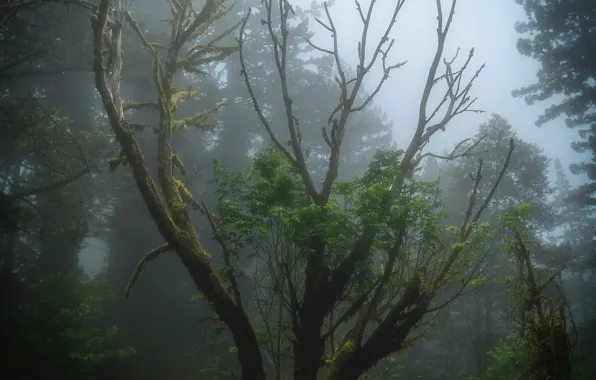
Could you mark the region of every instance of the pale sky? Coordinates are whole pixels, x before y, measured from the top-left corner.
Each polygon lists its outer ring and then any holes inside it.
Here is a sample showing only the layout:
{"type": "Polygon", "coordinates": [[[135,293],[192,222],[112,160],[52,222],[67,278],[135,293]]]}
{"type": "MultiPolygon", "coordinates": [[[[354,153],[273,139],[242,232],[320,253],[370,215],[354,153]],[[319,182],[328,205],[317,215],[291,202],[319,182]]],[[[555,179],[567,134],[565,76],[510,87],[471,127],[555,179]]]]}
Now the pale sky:
{"type": "MultiPolygon", "coordinates": [[[[559,157],[564,167],[575,161],[586,160],[571,149],[570,142],[580,139],[576,131],[566,128],[563,119],[551,122],[540,128],[535,126],[535,121],[548,104],[526,105],[523,99],[512,97],[511,91],[534,82],[539,64],[531,59],[520,55],[516,48],[517,34],[514,29],[515,22],[525,20],[523,9],[512,0],[458,0],[454,21],[450,30],[445,50],[445,57],[450,58],[460,46],[458,62],[463,63],[472,47],[476,49],[470,68],[471,76],[482,63],[487,64],[471,93],[479,98],[474,107],[488,111],[483,114],[469,114],[456,117],[444,133],[439,132],[432,138],[431,150],[440,153],[443,147],[450,148],[457,142],[474,134],[478,125],[487,120],[492,112],[499,113],[508,120],[521,138],[538,145],[552,158],[559,157]]],[[[394,72],[376,98],[376,104],[382,108],[394,123],[394,137],[400,147],[409,142],[416,122],[420,96],[436,46],[436,0],[408,0],[402,9],[391,34],[396,41],[390,55],[397,61],[409,61],[406,65],[394,72]]],[[[355,67],[357,55],[356,44],[360,39],[362,24],[352,0],[338,0],[330,9],[340,36],[340,55],[355,67]]],[[[378,0],[374,11],[371,39],[375,43],[383,32],[390,18],[395,0],[378,0]]],[[[315,22],[311,22],[317,32],[315,39],[318,45],[331,48],[332,40],[327,32],[315,22]]],[[[381,71],[377,70],[367,83],[367,90],[372,90],[381,71]]],[[[584,181],[584,177],[570,175],[570,180],[576,185],[584,181]]],[[[445,19],[452,0],[443,0],[445,19]]],[[[369,0],[360,0],[365,12],[368,8],[369,0]]],[[[302,0],[297,3],[310,3],[310,0],[302,0]]]]}

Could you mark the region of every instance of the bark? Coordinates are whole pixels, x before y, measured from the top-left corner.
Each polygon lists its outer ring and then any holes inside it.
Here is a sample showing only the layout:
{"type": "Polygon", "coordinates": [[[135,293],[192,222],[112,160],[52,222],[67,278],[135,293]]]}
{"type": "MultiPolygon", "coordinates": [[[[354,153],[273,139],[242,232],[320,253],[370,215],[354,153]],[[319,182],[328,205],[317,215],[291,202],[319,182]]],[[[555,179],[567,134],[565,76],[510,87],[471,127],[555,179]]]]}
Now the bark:
{"type": "Polygon", "coordinates": [[[474,316],[474,348],[473,352],[475,360],[476,372],[477,374],[481,374],[484,369],[484,348],[482,322],[483,321],[482,314],[482,307],[480,298],[478,294],[475,294],[473,298],[475,311],[474,316]]]}
{"type": "Polygon", "coordinates": [[[489,350],[493,347],[494,337],[495,334],[493,320],[493,296],[489,288],[485,295],[484,299],[485,307],[485,331],[483,356],[484,358],[484,368],[486,368],[488,364],[487,361],[487,354],[489,350]]]}
{"type": "Polygon", "coordinates": [[[380,325],[373,333],[367,342],[360,347],[356,347],[344,365],[337,369],[338,370],[326,379],[329,380],[358,380],[361,375],[370,369],[382,359],[393,353],[399,352],[406,347],[406,342],[407,338],[424,316],[429,305],[429,299],[423,296],[410,311],[405,311],[410,307],[403,303],[399,306],[402,306],[398,323],[387,323],[387,320],[380,325]]]}

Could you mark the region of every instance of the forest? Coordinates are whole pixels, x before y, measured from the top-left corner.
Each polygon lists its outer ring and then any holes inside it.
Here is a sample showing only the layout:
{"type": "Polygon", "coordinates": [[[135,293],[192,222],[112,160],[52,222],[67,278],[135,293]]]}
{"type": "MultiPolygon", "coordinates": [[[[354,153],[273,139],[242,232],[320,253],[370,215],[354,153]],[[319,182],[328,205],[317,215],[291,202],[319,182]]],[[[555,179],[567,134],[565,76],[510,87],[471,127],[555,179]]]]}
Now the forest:
{"type": "Polygon", "coordinates": [[[509,0],[524,20],[500,28],[516,35],[515,52],[537,66],[529,84],[506,90],[529,111],[537,104],[547,104],[530,125],[516,125],[480,99],[493,90],[479,84],[492,62],[479,60],[474,47],[456,39],[468,32],[457,28],[471,0],[14,0],[0,3],[0,342],[0,377],[9,380],[57,379],[248,380],[596,380],[596,2],[589,0],[509,0]],[[553,140],[570,129],[574,132],[573,157],[557,157],[526,136],[542,134],[553,140]],[[426,40],[405,29],[421,4],[432,24],[426,40]],[[430,53],[407,57],[403,42],[428,46],[430,53]],[[417,83],[401,74],[413,64],[422,75],[417,83]],[[388,103],[393,114],[408,114],[407,123],[388,115],[388,103]],[[470,120],[482,120],[462,135],[470,120]]]}

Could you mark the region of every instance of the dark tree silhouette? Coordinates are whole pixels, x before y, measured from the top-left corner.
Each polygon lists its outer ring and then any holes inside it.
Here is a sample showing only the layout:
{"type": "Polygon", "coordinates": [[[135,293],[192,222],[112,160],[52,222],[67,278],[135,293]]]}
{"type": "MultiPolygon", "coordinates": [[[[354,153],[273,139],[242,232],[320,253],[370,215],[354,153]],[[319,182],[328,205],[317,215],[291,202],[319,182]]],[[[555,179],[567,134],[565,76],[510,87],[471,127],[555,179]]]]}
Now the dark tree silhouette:
{"type": "Polygon", "coordinates": [[[567,116],[567,126],[573,128],[578,127],[582,141],[573,144],[573,148],[578,152],[591,151],[593,155],[592,162],[572,165],[573,172],[586,172],[591,182],[581,188],[585,203],[596,206],[594,195],[596,188],[596,8],[596,2],[589,0],[562,1],[558,0],[516,0],[525,10],[528,20],[517,24],[516,29],[522,36],[518,41],[517,46],[520,53],[533,58],[541,64],[536,83],[512,92],[516,96],[522,97],[530,104],[563,95],[563,100],[548,108],[538,119],[536,123],[540,126],[562,115],[567,116]]]}

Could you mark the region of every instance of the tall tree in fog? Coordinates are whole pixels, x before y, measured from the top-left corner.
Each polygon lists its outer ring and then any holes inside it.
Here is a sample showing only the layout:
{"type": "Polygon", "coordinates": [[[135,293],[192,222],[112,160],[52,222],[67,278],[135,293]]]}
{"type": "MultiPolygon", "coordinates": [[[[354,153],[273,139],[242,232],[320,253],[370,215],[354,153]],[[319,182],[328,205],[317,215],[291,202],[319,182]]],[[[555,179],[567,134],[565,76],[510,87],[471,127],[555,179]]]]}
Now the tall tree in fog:
{"type": "Polygon", "coordinates": [[[562,95],[563,100],[548,108],[536,122],[539,126],[562,115],[567,116],[567,127],[580,128],[579,133],[583,140],[572,145],[577,152],[592,151],[592,162],[572,165],[574,172],[583,172],[587,174],[591,182],[582,188],[586,203],[590,205],[596,204],[593,194],[596,190],[596,50],[596,2],[589,0],[562,1],[558,0],[516,0],[523,7],[529,20],[516,24],[516,30],[523,36],[518,41],[517,47],[521,54],[534,58],[542,65],[536,83],[513,92],[515,96],[522,96],[529,104],[562,95]]]}
{"type": "MultiPolygon", "coordinates": [[[[568,240],[567,251],[571,251],[572,270],[579,270],[577,276],[581,288],[571,287],[582,292],[590,292],[590,287],[585,287],[584,279],[593,277],[595,263],[593,207],[596,203],[594,195],[596,186],[596,2],[588,0],[563,1],[549,0],[543,1],[531,0],[517,0],[523,6],[529,20],[516,25],[516,30],[523,36],[518,41],[518,50],[524,55],[532,57],[541,64],[537,83],[513,92],[517,96],[523,96],[528,103],[550,99],[556,96],[562,96],[562,100],[546,110],[536,123],[540,126],[562,115],[567,116],[566,123],[568,127],[578,128],[582,140],[571,145],[578,152],[592,152],[591,162],[575,163],[570,166],[573,173],[585,173],[588,177],[588,183],[571,192],[562,181],[562,168],[557,168],[559,183],[558,194],[561,220],[566,224],[564,238],[568,240]],[[583,211],[572,203],[578,203],[588,209],[583,211]],[[566,197],[564,202],[560,202],[562,195],[566,197]]],[[[588,324],[581,326],[592,331],[592,337],[595,330],[594,313],[586,313],[590,307],[588,298],[581,299],[584,321],[588,324]]]]}
{"type": "MultiPolygon", "coordinates": [[[[120,302],[113,312],[126,337],[137,346],[136,366],[144,368],[142,376],[158,378],[176,373],[180,358],[187,358],[186,353],[204,347],[214,338],[220,344],[209,343],[209,355],[204,362],[188,360],[195,369],[215,363],[214,356],[226,356],[229,343],[208,333],[202,336],[200,331],[208,331],[208,324],[195,325],[194,320],[204,313],[195,302],[188,302],[194,288],[184,277],[184,268],[175,257],[160,257],[160,265],[153,266],[135,288],[135,297],[120,302]],[[156,310],[155,304],[164,305],[156,310]]],[[[188,189],[209,207],[215,207],[216,201],[210,186],[205,183],[208,165],[215,157],[230,169],[239,170],[249,165],[249,152],[259,147],[258,137],[266,138],[255,114],[241,79],[238,57],[234,55],[225,60],[225,65],[204,66],[196,72],[176,77],[178,87],[195,86],[201,90],[196,99],[186,99],[179,104],[177,114],[182,117],[191,116],[195,110],[208,107],[210,102],[225,98],[226,104],[214,119],[214,131],[208,135],[192,130],[179,131],[174,137],[173,148],[188,168],[188,189]]],[[[124,289],[137,263],[147,251],[160,243],[153,222],[147,216],[142,199],[134,192],[133,178],[116,171],[109,182],[112,187],[107,238],[109,251],[106,271],[113,291],[120,293],[124,289]]],[[[305,140],[320,144],[311,149],[311,160],[323,162],[319,127],[309,127],[314,123],[320,126],[319,113],[326,108],[331,109],[336,96],[333,86],[325,72],[332,69],[330,60],[299,58],[300,54],[313,50],[304,42],[288,57],[293,77],[298,78],[294,90],[300,97],[302,108],[300,116],[305,128],[305,140]]],[[[351,137],[355,149],[346,149],[341,158],[349,161],[347,177],[362,171],[374,149],[389,146],[390,125],[381,118],[377,109],[369,108],[358,114],[360,121],[354,119],[351,137]]],[[[143,46],[132,38],[124,41],[124,67],[135,67],[133,72],[127,71],[122,87],[123,97],[137,103],[151,101],[157,89],[151,81],[152,63],[147,57],[143,46]]],[[[276,130],[283,134],[284,112],[280,102],[280,89],[273,76],[275,65],[267,50],[268,34],[255,18],[253,41],[249,50],[256,63],[251,70],[266,90],[268,107],[274,118],[280,122],[276,130]]],[[[133,3],[129,9],[150,40],[166,44],[170,35],[159,18],[167,9],[161,1],[151,3],[133,3]]],[[[153,109],[128,110],[129,118],[136,128],[145,130],[137,133],[139,144],[146,153],[148,170],[155,178],[154,133],[146,126],[153,126],[156,120],[153,109]]],[[[228,25],[218,29],[225,19],[231,24],[240,20],[238,14],[246,9],[241,2],[224,16],[221,22],[209,27],[213,34],[224,32],[228,25]]],[[[201,233],[203,246],[214,255],[214,266],[222,265],[218,246],[201,233]]],[[[291,30],[295,36],[309,35],[304,21],[291,30]]],[[[221,40],[221,44],[233,43],[233,35],[221,40]]],[[[251,260],[240,260],[240,266],[251,260]]]]}
{"type": "Polygon", "coordinates": [[[93,117],[95,98],[89,68],[91,54],[83,36],[90,34],[87,21],[88,11],[82,8],[73,9],[70,13],[59,3],[35,2],[13,2],[3,8],[0,27],[1,43],[0,76],[3,86],[0,108],[0,239],[2,294],[1,316],[1,340],[12,349],[1,360],[1,371],[17,378],[48,376],[79,377],[95,371],[100,377],[109,361],[125,353],[113,349],[116,330],[102,316],[109,294],[100,278],[90,279],[82,273],[77,259],[85,239],[93,234],[98,223],[94,217],[101,209],[102,200],[96,187],[102,174],[97,171],[108,143],[93,117]],[[89,341],[97,341],[98,345],[89,345],[89,341]]]}
{"type": "MultiPolygon", "coordinates": [[[[549,159],[537,145],[521,140],[513,130],[511,125],[502,116],[493,114],[489,121],[480,125],[475,137],[474,150],[478,154],[450,162],[446,165],[441,174],[441,180],[446,199],[447,210],[450,215],[457,217],[458,211],[464,209],[465,199],[460,195],[472,193],[474,182],[458,180],[473,172],[478,163],[482,159],[484,174],[487,178],[493,178],[497,176],[500,170],[500,162],[503,156],[507,152],[510,140],[515,139],[517,148],[512,156],[512,162],[502,180],[500,187],[496,190],[491,204],[484,215],[485,220],[495,222],[498,213],[528,202],[532,207],[531,218],[525,221],[532,224],[528,226],[532,231],[548,231],[553,224],[553,214],[547,197],[553,192],[548,180],[549,159]]],[[[479,194],[488,194],[491,190],[490,185],[484,184],[477,189],[479,194]]],[[[467,142],[460,147],[461,150],[469,149],[473,143],[467,142]]]]}
{"type": "MultiPolygon", "coordinates": [[[[70,157],[89,160],[81,164],[87,169],[76,176],[77,169],[64,168],[64,159],[72,155],[72,148],[84,143],[84,139],[98,142],[101,138],[92,117],[93,91],[90,73],[77,72],[85,68],[79,62],[90,58],[81,37],[89,33],[80,17],[75,17],[66,24],[59,22],[65,18],[66,10],[59,6],[34,2],[21,6],[17,2],[14,8],[9,8],[2,25],[2,49],[11,53],[3,54],[0,77],[5,85],[3,95],[5,123],[3,144],[7,144],[4,154],[19,153],[18,144],[25,144],[35,156],[21,157],[27,161],[20,164],[37,166],[55,178],[37,179],[38,185],[42,182],[62,184],[74,183],[90,185],[92,179],[83,177],[91,172],[91,160],[94,168],[99,160],[90,157],[100,158],[95,151],[100,145],[81,147],[82,152],[70,157]],[[62,158],[53,154],[65,148],[64,142],[72,146],[64,150],[62,158]],[[69,125],[70,129],[64,132],[62,123],[69,125]],[[69,142],[68,133],[73,135],[69,142]]],[[[95,195],[81,188],[70,195],[68,205],[57,195],[64,191],[63,197],[68,197],[66,190],[55,185],[55,193],[45,192],[35,198],[35,207],[52,216],[51,220],[46,219],[47,226],[41,228],[45,233],[44,240],[40,242],[47,272],[68,272],[78,267],[77,255],[80,248],[81,239],[73,239],[68,228],[55,228],[52,224],[79,226],[86,224],[90,218],[89,207],[95,195]]],[[[76,8],[73,13],[84,17],[86,10],[76,8]]],[[[29,175],[36,170],[29,166],[29,175]]],[[[23,175],[28,172],[21,169],[19,175],[23,175]]],[[[35,195],[35,191],[29,190],[30,195],[35,195]]]]}
{"type": "MultiPolygon", "coordinates": [[[[206,363],[191,359],[193,368],[203,368],[214,362],[214,356],[225,356],[230,343],[209,335],[203,336],[198,332],[207,330],[207,323],[196,327],[194,321],[201,313],[196,304],[188,301],[193,289],[192,284],[183,278],[184,269],[175,257],[160,257],[160,265],[152,266],[135,289],[135,298],[121,301],[114,313],[125,336],[136,343],[138,365],[144,368],[143,375],[158,378],[172,374],[179,358],[189,357],[185,354],[213,339],[220,341],[218,346],[210,346],[206,363]],[[216,350],[223,345],[222,355],[216,350]],[[164,305],[155,311],[155,304],[164,305]]],[[[227,102],[213,120],[214,130],[208,135],[192,130],[179,131],[173,138],[173,149],[188,167],[188,189],[209,207],[215,207],[216,201],[210,186],[204,182],[211,161],[216,158],[232,170],[241,170],[249,165],[251,150],[259,149],[259,139],[266,139],[266,133],[260,126],[241,78],[239,56],[233,55],[223,61],[226,65],[203,66],[195,73],[187,73],[176,78],[178,86],[185,88],[192,85],[200,89],[197,99],[186,99],[179,104],[177,114],[183,117],[191,116],[194,111],[208,107],[210,102],[223,99],[227,102]]],[[[111,182],[113,191],[107,238],[109,250],[107,273],[114,291],[121,292],[129,281],[130,275],[143,254],[159,244],[159,237],[151,220],[146,218],[143,202],[135,192],[133,178],[116,171],[111,182]]],[[[332,109],[337,95],[328,74],[332,68],[332,59],[304,58],[304,54],[311,54],[314,49],[303,41],[287,55],[293,82],[293,91],[301,105],[299,114],[304,131],[304,141],[310,143],[311,161],[323,171],[325,149],[320,138],[320,127],[324,122],[325,112],[332,109]]],[[[344,176],[351,176],[364,170],[369,159],[377,148],[389,147],[391,125],[381,117],[379,110],[371,107],[362,111],[348,126],[351,132],[341,159],[347,163],[344,176]]],[[[258,19],[252,18],[252,43],[247,47],[253,76],[263,87],[261,93],[274,120],[276,133],[284,133],[283,121],[285,117],[279,86],[275,79],[275,66],[269,45],[269,35],[258,19]]],[[[127,71],[122,85],[123,97],[137,103],[151,101],[156,91],[155,86],[151,81],[152,63],[141,44],[135,38],[124,40],[124,67],[135,67],[134,72],[127,71]]],[[[161,1],[153,3],[133,3],[130,10],[149,40],[167,44],[169,33],[158,20],[166,9],[161,1]]],[[[146,128],[136,134],[144,153],[149,171],[155,177],[157,172],[154,151],[154,132],[146,128]]],[[[240,1],[218,22],[208,29],[216,35],[238,20],[246,8],[240,1]]],[[[156,119],[153,109],[128,110],[129,120],[138,128],[155,125],[156,119]]],[[[296,26],[290,30],[298,43],[305,36],[310,36],[306,17],[298,13],[296,26]]],[[[219,245],[213,245],[209,235],[201,232],[201,244],[214,255],[214,266],[222,265],[219,245]]],[[[234,43],[232,35],[221,40],[222,44],[234,43]]],[[[253,282],[245,278],[238,281],[248,286],[253,282]]],[[[250,260],[240,260],[239,265],[250,264],[250,260]]]]}
{"type": "MultiPolygon", "coordinates": [[[[553,206],[557,213],[557,224],[563,232],[559,238],[563,241],[560,248],[566,259],[567,265],[565,269],[567,275],[563,283],[566,297],[573,311],[574,319],[578,329],[577,342],[577,348],[578,354],[586,358],[594,357],[594,347],[592,343],[596,337],[596,289],[595,285],[596,275],[594,269],[596,265],[594,253],[594,229],[595,223],[593,214],[590,209],[569,200],[573,192],[565,171],[557,158],[555,162],[556,180],[556,190],[553,206]]],[[[593,372],[596,367],[589,359],[586,364],[593,372]]]]}

